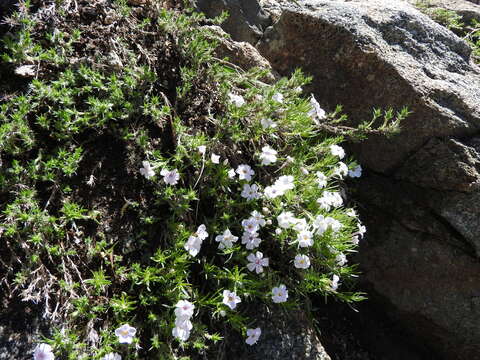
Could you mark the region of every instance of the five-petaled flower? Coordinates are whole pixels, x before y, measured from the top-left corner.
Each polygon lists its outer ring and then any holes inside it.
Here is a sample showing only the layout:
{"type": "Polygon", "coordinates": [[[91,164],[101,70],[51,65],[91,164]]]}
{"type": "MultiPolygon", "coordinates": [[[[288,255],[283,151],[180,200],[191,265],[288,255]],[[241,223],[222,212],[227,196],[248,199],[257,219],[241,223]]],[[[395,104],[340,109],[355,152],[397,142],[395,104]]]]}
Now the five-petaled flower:
{"type": "Polygon", "coordinates": [[[262,148],[262,152],[259,157],[260,157],[261,163],[263,165],[269,165],[275,163],[277,160],[277,151],[273,149],[269,146],[265,146],[262,148]]]}
{"type": "Polygon", "coordinates": [[[149,179],[156,175],[150,163],[146,160],[142,162],[142,168],[139,170],[141,174],[142,175],[147,179],[149,179]]]}
{"type": "Polygon", "coordinates": [[[246,164],[242,164],[237,167],[236,172],[239,176],[239,179],[242,180],[250,181],[252,177],[255,173],[254,170],[252,170],[250,166],[246,164]]]}
{"type": "Polygon", "coordinates": [[[256,254],[251,254],[246,258],[249,262],[247,265],[248,270],[253,271],[254,271],[258,274],[263,272],[263,267],[268,267],[269,265],[269,259],[267,258],[263,258],[263,253],[259,252],[254,253],[256,254]]]}
{"type": "Polygon", "coordinates": [[[257,328],[253,329],[247,329],[247,338],[245,342],[249,345],[254,345],[258,340],[261,334],[261,330],[260,328],[257,328]]]}
{"type": "Polygon", "coordinates": [[[274,303],[279,303],[286,302],[288,297],[288,290],[287,290],[285,285],[282,284],[278,287],[274,287],[272,290],[272,299],[274,303]]]}
{"type": "Polygon", "coordinates": [[[216,242],[220,242],[218,248],[221,249],[227,248],[228,249],[233,247],[233,243],[238,241],[238,237],[233,235],[229,229],[226,229],[222,235],[217,235],[215,239],[216,242]]]}
{"type": "Polygon", "coordinates": [[[228,290],[224,290],[223,293],[223,304],[227,305],[232,310],[236,308],[237,304],[241,302],[241,300],[239,296],[234,292],[232,292],[228,290]]]}
{"type": "Polygon", "coordinates": [[[178,317],[190,317],[194,314],[193,313],[195,307],[193,303],[192,303],[187,300],[181,300],[177,302],[175,311],[175,315],[178,317]]]}
{"type": "Polygon", "coordinates": [[[115,330],[115,334],[118,338],[120,344],[121,343],[131,344],[135,335],[137,330],[129,325],[128,324],[124,324],[115,330]]]}
{"type": "Polygon", "coordinates": [[[299,254],[295,256],[294,264],[295,268],[304,269],[306,269],[310,267],[310,260],[308,256],[307,255],[303,255],[299,254]]]}
{"type": "Polygon", "coordinates": [[[257,199],[261,196],[259,192],[258,193],[259,188],[258,185],[254,184],[252,185],[248,184],[244,184],[243,187],[241,194],[242,197],[245,198],[250,201],[251,200],[257,199]]]}
{"type": "Polygon", "coordinates": [[[178,182],[180,178],[180,174],[179,176],[178,170],[174,169],[172,170],[162,169],[160,174],[163,176],[163,179],[166,184],[171,185],[176,185],[178,182]]]}
{"type": "Polygon", "coordinates": [[[38,344],[35,349],[33,354],[34,360],[54,360],[54,355],[52,351],[52,347],[48,344],[42,343],[43,344],[38,344]]]}
{"type": "Polygon", "coordinates": [[[336,145],[331,145],[330,148],[330,153],[334,156],[338,156],[339,159],[343,159],[345,157],[345,153],[344,149],[340,146],[336,145]]]}
{"type": "Polygon", "coordinates": [[[234,104],[235,106],[240,107],[244,105],[245,104],[245,100],[244,99],[241,95],[238,95],[231,93],[228,94],[230,102],[234,104]]]}

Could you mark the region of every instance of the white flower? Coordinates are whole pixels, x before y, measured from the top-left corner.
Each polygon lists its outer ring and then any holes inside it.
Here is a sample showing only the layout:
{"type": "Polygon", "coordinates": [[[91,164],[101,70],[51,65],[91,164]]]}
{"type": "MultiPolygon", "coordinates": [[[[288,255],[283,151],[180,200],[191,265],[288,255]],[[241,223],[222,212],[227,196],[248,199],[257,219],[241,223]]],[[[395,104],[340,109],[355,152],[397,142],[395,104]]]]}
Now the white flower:
{"type": "Polygon", "coordinates": [[[203,241],[204,240],[208,237],[209,234],[208,233],[206,230],[206,226],[203,224],[201,224],[197,229],[196,233],[193,235],[195,236],[199,238],[199,239],[203,241]]]}
{"type": "Polygon", "coordinates": [[[279,103],[283,103],[284,101],[284,97],[281,93],[277,93],[272,96],[272,100],[273,100],[279,103]]]}
{"type": "Polygon", "coordinates": [[[309,116],[313,119],[316,124],[319,124],[319,121],[325,119],[326,117],[326,113],[320,106],[312,93],[310,100],[310,103],[311,109],[308,113],[309,116]]]}
{"type": "Polygon", "coordinates": [[[273,199],[284,194],[284,191],[283,191],[274,185],[273,186],[269,186],[265,187],[264,192],[265,197],[273,199]]]}
{"type": "Polygon", "coordinates": [[[273,120],[269,119],[266,119],[264,118],[260,120],[261,124],[264,130],[265,129],[269,128],[273,128],[277,127],[277,125],[273,120]]]}
{"type": "Polygon", "coordinates": [[[296,223],[296,219],[291,212],[282,212],[277,218],[278,226],[285,229],[289,228],[296,223]]]}
{"type": "Polygon", "coordinates": [[[122,359],[120,355],[117,353],[109,353],[105,355],[102,359],[103,360],[120,360],[122,359]]]}
{"type": "Polygon", "coordinates": [[[201,239],[195,236],[190,236],[184,246],[184,248],[188,251],[190,255],[194,257],[198,254],[201,249],[202,241],[201,239]]]}
{"type": "Polygon", "coordinates": [[[241,195],[244,199],[245,198],[250,201],[251,200],[257,199],[261,196],[259,192],[257,191],[259,190],[258,185],[254,184],[253,185],[245,184],[244,183],[243,188],[241,195]]]}
{"type": "Polygon", "coordinates": [[[359,235],[363,237],[363,236],[366,232],[366,226],[362,225],[360,223],[357,225],[358,229],[359,235]]]}
{"type": "Polygon", "coordinates": [[[272,290],[272,299],[274,303],[279,303],[286,302],[288,297],[288,292],[285,285],[282,284],[278,287],[274,287],[272,290]]]}
{"type": "Polygon", "coordinates": [[[220,156],[216,154],[212,153],[211,155],[211,159],[212,163],[217,164],[219,164],[220,160],[220,156]]]}
{"type": "Polygon", "coordinates": [[[250,181],[252,177],[255,173],[251,168],[250,166],[245,164],[242,164],[238,166],[236,170],[236,173],[239,174],[239,179],[242,180],[250,181]]]}
{"type": "Polygon", "coordinates": [[[244,105],[245,104],[245,100],[244,99],[241,95],[238,95],[231,93],[228,94],[230,102],[234,104],[235,106],[240,107],[244,105]]]}
{"type": "Polygon", "coordinates": [[[330,149],[330,153],[334,156],[338,156],[341,160],[342,159],[345,157],[345,153],[344,149],[340,146],[336,145],[332,145],[328,148],[330,149]]]}
{"type": "Polygon", "coordinates": [[[298,234],[297,239],[299,247],[308,247],[313,245],[312,233],[310,231],[306,230],[302,231],[298,234]]]}
{"type": "Polygon", "coordinates": [[[247,329],[247,338],[245,342],[249,345],[251,346],[255,344],[258,340],[261,334],[261,330],[260,328],[256,328],[254,329],[247,329]]]}
{"type": "Polygon", "coordinates": [[[280,235],[282,233],[282,229],[280,228],[276,228],[275,230],[275,234],[278,235],[280,235]]]}
{"type": "Polygon", "coordinates": [[[307,255],[303,255],[299,254],[295,256],[294,264],[295,268],[304,269],[306,269],[310,267],[310,260],[308,256],[307,255]]]}
{"type": "Polygon", "coordinates": [[[301,167],[300,170],[302,173],[302,174],[307,175],[310,173],[308,169],[304,167],[301,167]]]}
{"type": "Polygon", "coordinates": [[[142,168],[140,168],[140,173],[147,179],[149,179],[156,175],[151,165],[148,161],[143,161],[142,164],[142,168]]]}
{"type": "Polygon", "coordinates": [[[348,166],[344,163],[343,162],[339,162],[337,167],[334,170],[332,174],[332,175],[340,178],[341,179],[347,175],[349,170],[348,171],[348,166]]]}
{"type": "Polygon", "coordinates": [[[181,300],[177,302],[175,311],[175,315],[178,317],[189,317],[193,316],[193,312],[195,307],[193,303],[192,303],[187,300],[181,300]]]}
{"type": "Polygon", "coordinates": [[[356,213],[355,209],[351,208],[347,210],[346,213],[347,216],[354,217],[354,218],[357,217],[357,213],[356,213]]]}
{"type": "Polygon", "coordinates": [[[341,253],[340,253],[336,256],[335,260],[338,266],[344,266],[348,261],[345,254],[341,253]]]}
{"type": "Polygon", "coordinates": [[[230,169],[228,172],[228,176],[231,180],[232,179],[235,177],[236,173],[234,169],[230,169]]]}
{"type": "Polygon", "coordinates": [[[361,177],[362,173],[362,169],[361,165],[357,165],[353,170],[349,170],[348,172],[348,176],[353,178],[357,178],[361,177]]]}
{"type": "Polygon", "coordinates": [[[325,217],[325,222],[326,226],[331,228],[333,232],[338,232],[343,226],[340,221],[337,220],[331,217],[327,217],[326,219],[325,217]]]}
{"type": "Polygon", "coordinates": [[[293,229],[298,232],[300,232],[308,229],[308,225],[306,219],[302,218],[296,218],[295,221],[295,225],[294,223],[293,229]]]}
{"type": "Polygon", "coordinates": [[[258,237],[258,233],[252,233],[245,231],[242,236],[242,244],[245,244],[247,249],[251,250],[258,247],[261,243],[261,239],[258,237]]]}
{"type": "Polygon", "coordinates": [[[52,351],[52,347],[48,344],[42,343],[43,344],[38,344],[35,348],[33,356],[35,360],[54,360],[54,355],[52,351]]]}
{"type": "Polygon", "coordinates": [[[190,331],[193,327],[193,325],[191,321],[190,322],[190,317],[186,316],[182,316],[184,317],[177,317],[175,320],[175,324],[177,328],[186,330],[190,331]]]}
{"type": "Polygon", "coordinates": [[[339,279],[340,279],[338,275],[334,274],[336,275],[333,275],[331,283],[331,288],[334,292],[335,291],[338,289],[339,283],[339,279]]]}
{"type": "Polygon", "coordinates": [[[35,75],[35,65],[24,65],[17,67],[15,70],[15,74],[25,77],[31,77],[35,75]]]}
{"type": "Polygon", "coordinates": [[[290,175],[283,175],[285,176],[281,176],[275,181],[274,185],[280,189],[284,191],[293,189],[294,187],[294,177],[290,175]]]}
{"type": "Polygon", "coordinates": [[[322,215],[317,215],[313,223],[313,226],[316,231],[315,232],[316,234],[321,236],[328,228],[328,225],[326,221],[325,222],[325,217],[322,215]]]}
{"type": "Polygon", "coordinates": [[[339,193],[337,192],[324,191],[321,198],[317,199],[317,203],[319,204],[321,209],[323,209],[327,211],[329,211],[331,207],[339,207],[343,205],[343,199],[339,193]]]}
{"type": "Polygon", "coordinates": [[[172,336],[173,336],[181,341],[187,341],[190,335],[190,330],[178,327],[174,327],[172,330],[172,336]]]}
{"type": "Polygon", "coordinates": [[[228,290],[224,290],[223,293],[223,303],[228,306],[232,310],[236,308],[237,304],[241,302],[241,300],[239,296],[237,296],[235,292],[232,292],[228,290]]]}
{"type": "Polygon", "coordinates": [[[200,145],[202,146],[198,146],[197,148],[200,154],[204,155],[206,151],[206,146],[204,145],[200,145]]]}
{"type": "Polygon", "coordinates": [[[259,228],[259,223],[253,218],[249,218],[242,221],[242,226],[245,231],[251,233],[255,233],[259,228]]]}
{"type": "Polygon", "coordinates": [[[316,173],[317,179],[317,183],[319,187],[319,188],[323,188],[327,186],[327,176],[323,173],[319,171],[316,173]]]}
{"type": "Polygon", "coordinates": [[[255,210],[256,211],[251,212],[251,218],[249,219],[252,219],[257,222],[257,224],[261,227],[265,226],[266,222],[264,219],[264,215],[261,213],[255,210]]]}
{"type": "Polygon", "coordinates": [[[171,185],[175,185],[178,183],[180,176],[177,170],[175,169],[170,171],[166,169],[162,169],[160,174],[163,176],[163,179],[166,184],[171,185]]]}
{"type": "Polygon", "coordinates": [[[261,164],[264,165],[269,165],[275,163],[277,160],[277,151],[273,149],[269,146],[264,146],[262,149],[262,153],[260,154],[261,164]]]}
{"type": "Polygon", "coordinates": [[[357,245],[359,244],[360,239],[358,235],[353,235],[355,236],[352,236],[351,240],[352,244],[357,245]]]}
{"type": "Polygon", "coordinates": [[[133,327],[129,326],[128,324],[124,324],[115,330],[115,335],[118,337],[119,343],[124,343],[131,344],[135,335],[137,330],[133,327]]]}
{"type": "Polygon", "coordinates": [[[219,244],[219,249],[223,249],[226,248],[228,249],[233,247],[233,242],[237,242],[238,238],[231,233],[229,229],[226,229],[222,235],[220,235],[216,236],[215,241],[220,243],[219,244]]]}
{"type": "Polygon", "coordinates": [[[263,272],[263,267],[268,267],[269,265],[269,259],[267,258],[263,258],[263,253],[259,252],[256,252],[256,254],[250,254],[246,259],[250,262],[246,265],[249,271],[254,271],[258,274],[263,272]]]}

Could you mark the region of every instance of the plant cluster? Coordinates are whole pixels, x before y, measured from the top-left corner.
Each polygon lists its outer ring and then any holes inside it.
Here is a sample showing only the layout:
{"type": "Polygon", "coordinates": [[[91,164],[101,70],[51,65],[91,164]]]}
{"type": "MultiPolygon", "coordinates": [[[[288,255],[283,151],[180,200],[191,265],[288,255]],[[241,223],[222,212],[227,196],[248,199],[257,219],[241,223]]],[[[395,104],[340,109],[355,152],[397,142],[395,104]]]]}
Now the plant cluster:
{"type": "Polygon", "coordinates": [[[378,110],[373,119],[359,130],[340,126],[340,113],[326,114],[313,96],[302,96],[302,87],[310,81],[300,71],[271,85],[260,82],[266,72],[257,68],[246,73],[214,57],[215,43],[219,35],[202,26],[206,19],[201,14],[166,9],[159,1],[131,8],[121,1],[49,1],[35,13],[27,0],[9,21],[15,31],[5,38],[1,66],[20,78],[30,79],[26,89],[0,104],[0,268],[3,292],[41,304],[56,330],[35,349],[34,358],[95,359],[177,358],[209,353],[225,334],[225,326],[243,335],[248,346],[261,341],[261,329],[245,305],[262,303],[269,307],[309,309],[308,294],[321,293],[350,303],[364,298],[352,289],[356,269],[347,261],[365,231],[354,209],[346,205],[343,179],[361,176],[361,167],[346,156],[340,144],[346,136],[361,137],[371,130],[385,132],[398,128],[393,112],[387,111],[378,129],[371,129],[382,115],[378,110]]]}

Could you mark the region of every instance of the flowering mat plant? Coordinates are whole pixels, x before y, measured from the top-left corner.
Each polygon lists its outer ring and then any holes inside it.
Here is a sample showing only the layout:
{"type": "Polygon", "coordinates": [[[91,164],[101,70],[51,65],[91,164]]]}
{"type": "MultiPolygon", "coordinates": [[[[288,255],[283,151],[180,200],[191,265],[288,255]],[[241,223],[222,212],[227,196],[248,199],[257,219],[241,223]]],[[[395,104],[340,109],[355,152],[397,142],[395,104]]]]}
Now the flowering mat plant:
{"type": "MultiPolygon", "coordinates": [[[[339,108],[327,114],[314,97],[305,90],[310,79],[298,71],[271,84],[262,81],[268,73],[263,69],[241,70],[213,53],[221,35],[205,25],[205,17],[179,5],[174,8],[158,0],[131,7],[124,1],[51,1],[34,7],[26,0],[8,21],[12,29],[2,42],[1,74],[16,79],[9,95],[0,102],[0,266],[2,294],[39,304],[53,331],[38,335],[38,345],[33,351],[33,359],[172,359],[214,355],[227,331],[241,334],[247,347],[262,342],[262,329],[247,306],[260,303],[269,308],[310,310],[309,294],[320,294],[347,302],[363,300],[363,295],[354,291],[355,268],[348,260],[366,231],[353,207],[349,206],[344,180],[361,176],[361,167],[347,156],[340,144],[347,136],[360,137],[374,124],[373,120],[358,131],[337,124],[344,119],[339,108]]],[[[386,131],[386,126],[371,131],[386,131]]]]}

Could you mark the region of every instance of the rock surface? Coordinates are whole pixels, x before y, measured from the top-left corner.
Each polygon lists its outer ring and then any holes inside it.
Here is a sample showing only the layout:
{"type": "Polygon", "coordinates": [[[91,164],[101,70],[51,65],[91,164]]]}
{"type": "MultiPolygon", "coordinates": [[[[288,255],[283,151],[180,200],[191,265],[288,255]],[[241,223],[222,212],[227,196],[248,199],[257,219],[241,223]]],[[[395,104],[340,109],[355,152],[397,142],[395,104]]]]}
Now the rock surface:
{"type": "MultiPolygon", "coordinates": [[[[400,109],[405,104],[412,111],[398,136],[389,139],[374,135],[362,144],[352,144],[351,149],[366,169],[365,176],[356,187],[356,197],[364,207],[363,216],[370,228],[370,232],[357,258],[364,271],[363,281],[385,312],[398,321],[421,342],[430,347],[433,358],[455,360],[477,359],[480,353],[480,223],[478,219],[480,212],[480,140],[476,137],[480,127],[480,69],[470,58],[471,50],[465,42],[447,29],[434,22],[405,1],[371,0],[310,0],[294,2],[282,0],[258,0],[259,14],[269,14],[272,25],[266,28],[261,37],[251,37],[251,42],[281,75],[287,75],[299,66],[315,79],[308,91],[313,91],[322,106],[330,110],[341,103],[353,124],[370,118],[373,107],[400,109]]],[[[453,3],[479,10],[479,5],[457,1],[453,3]]],[[[236,20],[250,23],[257,21],[240,14],[236,20]]],[[[234,38],[240,36],[238,29],[228,29],[234,38]]]]}
{"type": "Polygon", "coordinates": [[[480,22],[480,7],[474,4],[479,4],[479,0],[413,0],[406,0],[414,6],[420,6],[426,8],[427,10],[444,9],[456,12],[457,13],[462,16],[463,21],[468,23],[474,19],[480,22]]]}

